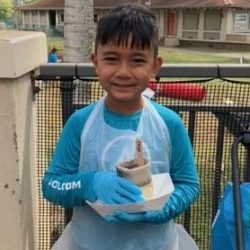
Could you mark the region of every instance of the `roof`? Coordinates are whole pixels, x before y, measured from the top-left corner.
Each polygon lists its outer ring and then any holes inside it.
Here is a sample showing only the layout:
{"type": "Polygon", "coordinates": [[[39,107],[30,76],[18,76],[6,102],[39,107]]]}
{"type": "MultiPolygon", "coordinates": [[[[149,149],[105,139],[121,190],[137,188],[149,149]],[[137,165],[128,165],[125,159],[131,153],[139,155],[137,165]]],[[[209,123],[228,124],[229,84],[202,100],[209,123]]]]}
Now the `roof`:
{"type": "MultiPolygon", "coordinates": [[[[220,8],[224,7],[245,8],[250,8],[250,0],[150,0],[141,0],[135,2],[140,2],[144,4],[151,2],[150,6],[153,8],[210,8],[220,8]]],[[[64,9],[64,4],[65,0],[39,0],[34,3],[26,4],[20,7],[20,9],[25,10],[49,10],[64,9]]],[[[125,0],[94,0],[94,8],[109,9],[128,2],[125,0]]]]}
{"type": "Polygon", "coordinates": [[[165,0],[167,1],[161,0],[155,0],[155,7],[165,7],[169,6],[169,8],[223,8],[227,7],[242,8],[250,8],[250,1],[248,0],[165,0]]]}
{"type": "Polygon", "coordinates": [[[53,10],[64,9],[64,0],[37,0],[39,1],[27,4],[20,6],[20,9],[23,10],[53,10]]]}

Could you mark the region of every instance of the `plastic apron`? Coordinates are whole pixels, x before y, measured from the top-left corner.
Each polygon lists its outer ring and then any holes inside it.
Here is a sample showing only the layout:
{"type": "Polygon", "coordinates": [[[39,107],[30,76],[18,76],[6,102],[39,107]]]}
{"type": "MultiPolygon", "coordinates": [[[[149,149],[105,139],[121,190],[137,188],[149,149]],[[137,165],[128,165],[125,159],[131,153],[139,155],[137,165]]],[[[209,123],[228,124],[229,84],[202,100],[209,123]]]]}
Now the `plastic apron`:
{"type": "MultiPolygon", "coordinates": [[[[104,107],[105,109],[104,98],[99,101],[87,120],[81,136],[81,149],[79,171],[94,169],[104,171],[116,171],[115,168],[118,162],[134,158],[134,141],[137,136],[143,141],[143,145],[145,158],[149,160],[151,164],[151,171],[153,174],[158,173],[165,173],[169,172],[169,165],[171,152],[171,148],[168,130],[162,119],[149,100],[144,99],[144,107],[141,113],[141,117],[136,131],[127,129],[125,130],[117,129],[108,125],[104,120],[104,107]]],[[[172,221],[162,224],[140,223],[128,223],[116,224],[107,222],[93,210],[89,206],[85,205],[86,206],[74,208],[72,220],[67,226],[61,236],[52,249],[57,250],[131,250],[139,249],[150,250],[194,250],[198,249],[192,239],[183,228],[172,221]]]]}

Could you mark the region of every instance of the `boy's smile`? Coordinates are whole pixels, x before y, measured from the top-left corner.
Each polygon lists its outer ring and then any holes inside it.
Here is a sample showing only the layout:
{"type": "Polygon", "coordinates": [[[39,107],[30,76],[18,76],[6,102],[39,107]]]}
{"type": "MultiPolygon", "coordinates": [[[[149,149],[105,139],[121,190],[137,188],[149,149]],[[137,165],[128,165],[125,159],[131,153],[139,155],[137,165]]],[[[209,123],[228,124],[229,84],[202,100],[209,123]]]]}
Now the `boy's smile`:
{"type": "Polygon", "coordinates": [[[98,45],[96,53],[92,55],[92,61],[95,65],[96,73],[102,86],[107,92],[106,102],[108,106],[112,111],[126,114],[130,114],[138,110],[142,109],[141,93],[146,89],[150,80],[158,71],[162,63],[162,58],[154,58],[153,51],[151,48],[139,49],[135,47],[131,48],[129,43],[128,46],[122,44],[118,46],[113,43],[109,43],[105,45],[98,45]]]}

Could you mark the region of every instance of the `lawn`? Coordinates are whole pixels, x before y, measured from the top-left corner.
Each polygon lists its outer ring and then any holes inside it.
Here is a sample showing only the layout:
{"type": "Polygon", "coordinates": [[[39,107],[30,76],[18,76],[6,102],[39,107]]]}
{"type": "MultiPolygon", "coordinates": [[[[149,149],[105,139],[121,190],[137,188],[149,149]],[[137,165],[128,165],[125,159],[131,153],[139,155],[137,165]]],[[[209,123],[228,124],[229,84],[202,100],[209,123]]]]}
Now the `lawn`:
{"type": "Polygon", "coordinates": [[[189,52],[187,48],[185,51],[176,49],[170,49],[162,47],[159,50],[159,54],[162,56],[164,63],[171,63],[175,64],[182,63],[239,63],[239,58],[237,58],[226,56],[218,56],[215,54],[202,52],[202,50],[198,52],[197,51],[193,52],[191,49],[189,52]]]}
{"type": "Polygon", "coordinates": [[[48,51],[50,51],[54,46],[57,50],[57,53],[60,59],[61,58],[63,57],[63,38],[57,38],[49,37],[47,42],[48,44],[48,51]]]}
{"type": "MultiPolygon", "coordinates": [[[[170,64],[171,63],[175,64],[182,63],[239,63],[239,58],[232,57],[228,56],[219,56],[214,53],[205,53],[207,52],[201,50],[199,52],[186,49],[185,51],[181,50],[177,49],[179,48],[174,49],[170,48],[160,47],[159,51],[159,55],[163,57],[164,63],[170,64]]],[[[52,49],[53,47],[57,47],[59,57],[63,59],[63,39],[61,38],[48,38],[48,50],[52,49]]]]}

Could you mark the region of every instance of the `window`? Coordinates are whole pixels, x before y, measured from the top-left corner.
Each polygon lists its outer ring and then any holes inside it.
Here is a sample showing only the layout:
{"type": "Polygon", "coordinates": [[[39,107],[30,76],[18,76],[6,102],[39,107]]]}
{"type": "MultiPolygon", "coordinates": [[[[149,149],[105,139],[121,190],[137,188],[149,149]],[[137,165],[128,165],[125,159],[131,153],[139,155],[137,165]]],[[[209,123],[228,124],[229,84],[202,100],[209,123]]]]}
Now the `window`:
{"type": "Polygon", "coordinates": [[[98,14],[95,13],[94,16],[94,23],[97,23],[99,18],[98,14]]]}
{"type": "Polygon", "coordinates": [[[29,24],[30,22],[30,13],[27,11],[25,11],[24,14],[24,24],[29,24]]]}
{"type": "Polygon", "coordinates": [[[233,31],[236,32],[248,32],[250,28],[249,14],[247,13],[241,13],[237,12],[239,13],[234,13],[233,22],[233,31]]]}
{"type": "Polygon", "coordinates": [[[46,15],[45,11],[40,11],[40,24],[46,24],[46,15]]]}
{"type": "Polygon", "coordinates": [[[61,13],[60,16],[60,20],[62,24],[64,21],[64,13],[61,13]]]}
{"type": "Polygon", "coordinates": [[[198,30],[199,18],[199,16],[198,11],[194,10],[184,10],[183,15],[183,29],[186,30],[198,30]]]}
{"type": "Polygon", "coordinates": [[[204,30],[207,31],[220,31],[221,27],[221,12],[222,11],[213,9],[214,10],[206,10],[204,13],[204,30]]]}
{"type": "Polygon", "coordinates": [[[38,12],[36,11],[31,11],[32,18],[32,22],[33,26],[38,23],[38,12]]]}

